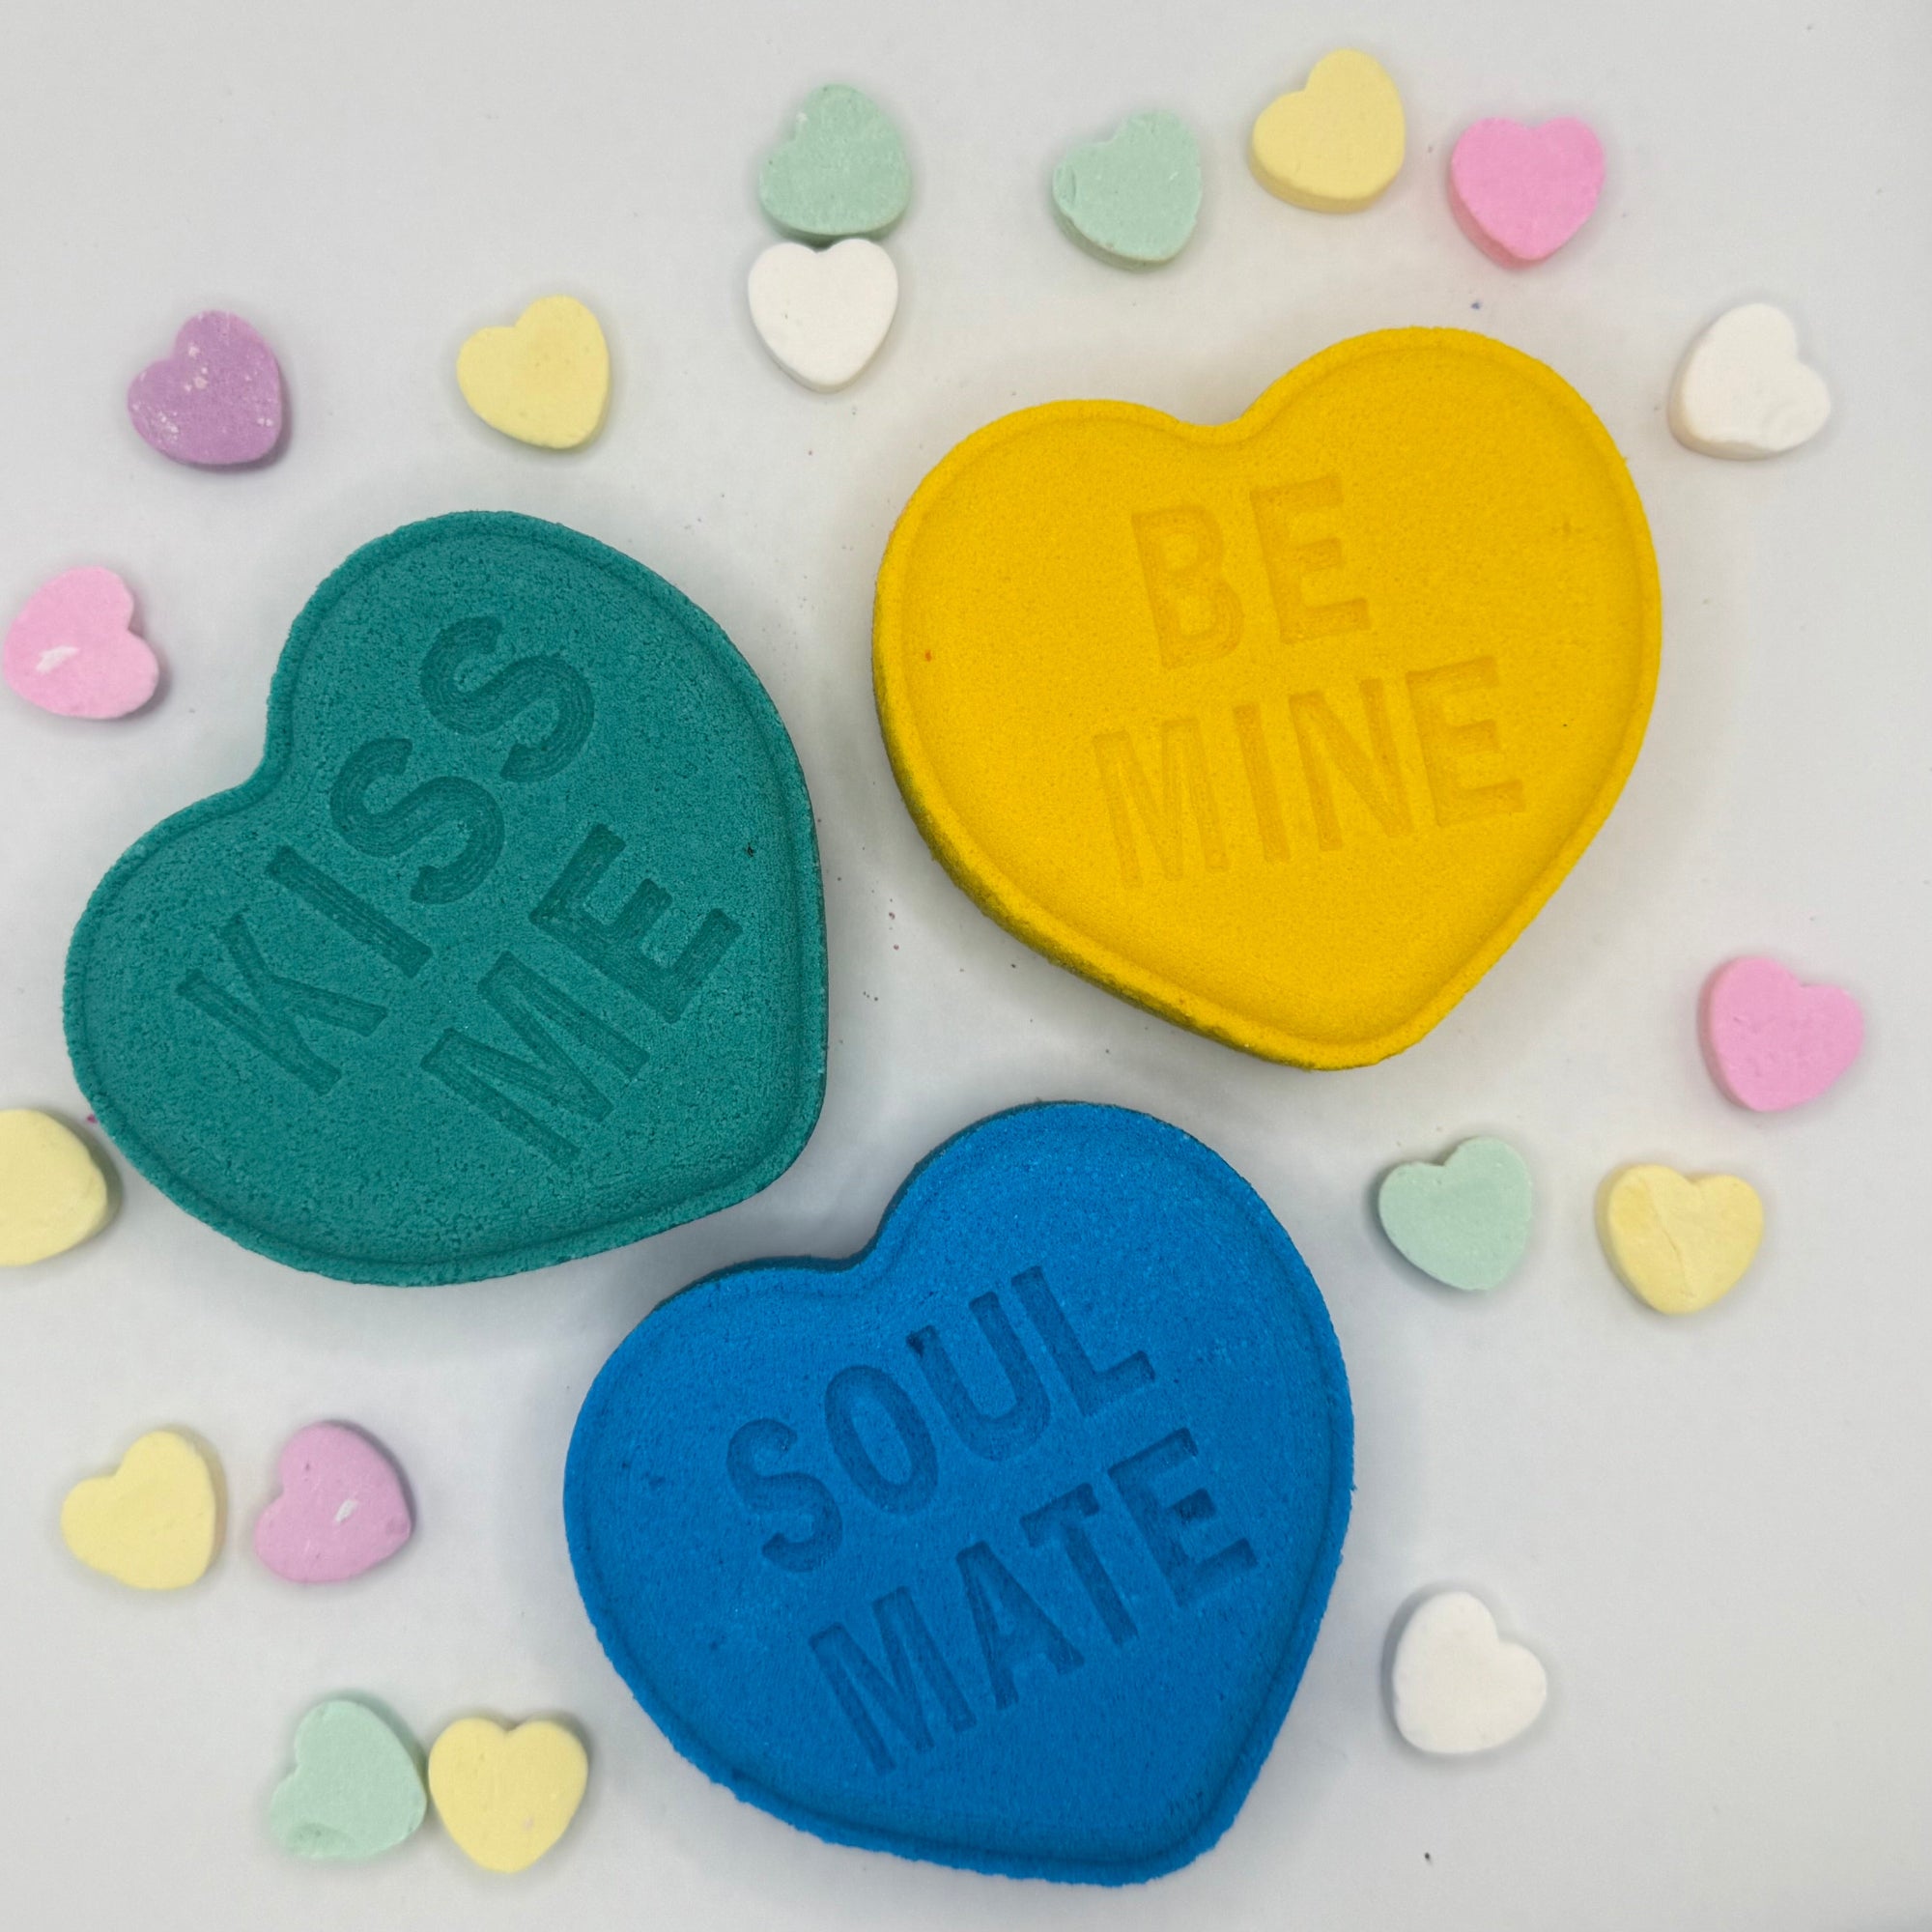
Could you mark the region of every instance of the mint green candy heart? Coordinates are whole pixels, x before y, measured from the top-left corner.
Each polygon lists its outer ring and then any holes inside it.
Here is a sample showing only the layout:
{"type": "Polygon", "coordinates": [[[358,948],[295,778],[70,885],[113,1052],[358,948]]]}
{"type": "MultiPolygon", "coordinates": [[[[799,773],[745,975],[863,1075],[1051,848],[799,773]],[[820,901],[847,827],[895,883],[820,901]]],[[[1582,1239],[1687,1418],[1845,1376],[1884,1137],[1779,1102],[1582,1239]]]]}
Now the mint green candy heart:
{"type": "Polygon", "coordinates": [[[911,193],[911,170],[898,130],[876,104],[855,88],[837,84],[821,87],[808,97],[797,117],[793,132],[765,159],[759,177],[759,200],[766,213],[779,227],[803,240],[819,241],[876,236],[893,226],[906,211],[911,193]]]}
{"type": "Polygon", "coordinates": [[[1515,1149],[1497,1138],[1480,1137],[1464,1142],[1440,1165],[1419,1162],[1399,1165],[1384,1177],[1378,1194],[1378,1214],[1390,1242],[1416,1267],[1445,1285],[1470,1293],[1492,1290],[1503,1281],[1520,1261],[1530,1234],[1534,1193],[1528,1168],[1515,1149]]]}
{"type": "Polygon", "coordinates": [[[1057,214],[1074,238],[1110,258],[1135,266],[1156,266],[1176,256],[1193,234],[1203,194],[1198,143],[1188,127],[1171,112],[1155,111],[1130,116],[1109,138],[1072,150],[1056,167],[1052,187],[1057,214]]]}
{"type": "Polygon", "coordinates": [[[371,1859],[406,1841],[423,1823],[427,1803],[423,1781],[412,1752],[385,1720],[362,1703],[333,1698],[311,1709],[298,1724],[294,1741],[295,1768],[274,1791],[270,1809],[270,1827],[279,1845],[302,1859],[353,1861],[371,1859]]]}

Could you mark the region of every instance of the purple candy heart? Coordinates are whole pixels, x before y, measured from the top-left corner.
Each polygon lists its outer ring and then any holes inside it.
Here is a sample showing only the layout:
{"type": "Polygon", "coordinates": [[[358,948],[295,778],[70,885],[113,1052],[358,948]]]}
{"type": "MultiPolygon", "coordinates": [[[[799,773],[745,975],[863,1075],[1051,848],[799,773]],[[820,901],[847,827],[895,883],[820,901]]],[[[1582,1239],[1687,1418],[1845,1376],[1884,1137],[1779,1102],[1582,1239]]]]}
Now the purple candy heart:
{"type": "Polygon", "coordinates": [[[128,409],[136,430],[149,444],[173,461],[217,468],[251,463],[270,455],[280,440],[283,425],[283,392],[280,366],[266,341],[242,318],[220,310],[193,315],[178,331],[172,355],[146,367],[128,387],[128,409]]]}
{"type": "Polygon", "coordinates": [[[355,1429],[327,1421],[299,1430],[284,1447],[278,1467],[283,1491],[257,1519],[253,1539],[258,1556],[274,1574],[297,1583],[326,1583],[350,1579],[386,1559],[409,1540],[414,1523],[399,1471],[379,1446],[355,1429]]]}

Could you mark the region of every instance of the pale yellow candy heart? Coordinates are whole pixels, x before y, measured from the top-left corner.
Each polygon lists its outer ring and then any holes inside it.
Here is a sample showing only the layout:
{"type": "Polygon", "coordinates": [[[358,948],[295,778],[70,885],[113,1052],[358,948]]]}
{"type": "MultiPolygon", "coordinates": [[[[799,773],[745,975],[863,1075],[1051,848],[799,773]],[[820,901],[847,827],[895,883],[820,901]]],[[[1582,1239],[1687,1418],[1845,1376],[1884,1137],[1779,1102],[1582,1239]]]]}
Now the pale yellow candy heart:
{"type": "Polygon", "coordinates": [[[105,1225],[114,1210],[107,1180],[85,1143],[58,1121],[34,1110],[0,1110],[0,1265],[20,1265],[49,1258],[88,1238],[105,1225]]]}
{"type": "Polygon", "coordinates": [[[1352,212],[1368,206],[1386,189],[1403,164],[1406,123],[1400,96],[1385,71],[1368,53],[1341,48],[1318,61],[1303,89],[1281,96],[1260,114],[1251,132],[1250,159],[1257,176],[1274,194],[1303,207],[1329,213],[1352,212]]]}
{"type": "Polygon", "coordinates": [[[488,424],[520,440],[548,448],[570,449],[589,440],[602,421],[610,387],[610,359],[604,334],[592,311],[572,297],[551,296],[531,303],[513,326],[485,327],[469,337],[459,353],[457,373],[460,389],[471,409],[488,424]]]}
{"type": "Polygon", "coordinates": [[[61,1512],[61,1531],[70,1549],[82,1562],[136,1589],[168,1590],[190,1586],[207,1572],[218,1546],[220,1530],[219,1490],[215,1466],[203,1447],[177,1431],[159,1429],[136,1439],[113,1474],[85,1480],[68,1493],[61,1512]]]}
{"type": "Polygon", "coordinates": [[[1748,1183],[1731,1175],[1715,1175],[1692,1180],[1665,1165],[1637,1165],[1611,1176],[1599,1197],[1599,1236],[1619,1277],[1650,1307],[1666,1314],[1690,1314],[1711,1306],[1736,1285],[1747,1269],[1762,1238],[1764,1216],[1761,1199],[1748,1183]]]}
{"type": "Polygon", "coordinates": [[[486,1719],[470,1718],[452,1722],[436,1740],[428,1758],[428,1784],[437,1811],[453,1839],[475,1863],[491,1871],[513,1874],[534,1863],[556,1843],[575,1816],[585,1790],[589,1766],[583,1745],[572,1731],[553,1720],[536,1719],[508,1730],[486,1719]]]}

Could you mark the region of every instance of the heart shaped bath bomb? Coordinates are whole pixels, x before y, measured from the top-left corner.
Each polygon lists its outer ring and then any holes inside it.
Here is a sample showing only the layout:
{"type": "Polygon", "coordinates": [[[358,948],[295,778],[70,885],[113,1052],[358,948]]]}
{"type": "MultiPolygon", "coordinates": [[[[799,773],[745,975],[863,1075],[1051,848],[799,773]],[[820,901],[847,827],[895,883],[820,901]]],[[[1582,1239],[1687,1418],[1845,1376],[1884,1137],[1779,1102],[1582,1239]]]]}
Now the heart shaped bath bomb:
{"type": "Polygon", "coordinates": [[[1459,223],[1479,248],[1505,266],[1525,266],[1547,259],[1576,234],[1596,207],[1605,172],[1602,146],[1593,130],[1579,119],[1558,118],[1534,126],[1495,117],[1473,124],[1457,141],[1450,162],[1450,199],[1459,223]]]}
{"type": "Polygon", "coordinates": [[[458,384],[470,409],[489,425],[519,440],[546,448],[570,449],[590,440],[602,423],[610,388],[610,359],[604,334],[594,314],[582,303],[567,296],[551,296],[530,303],[512,326],[481,328],[464,342],[457,362],[458,384]]]}
{"type": "Polygon", "coordinates": [[[1321,212],[1353,212],[1368,206],[1384,191],[1399,171],[1405,155],[1406,122],[1400,95],[1384,70],[1370,54],[1342,48],[1318,61],[1303,89],[1278,97],[1258,118],[1251,132],[1250,158],[1255,175],[1275,194],[1297,205],[1321,212]]]}
{"type": "Polygon", "coordinates": [[[1746,1273],[1761,1242],[1764,1221],[1761,1199],[1748,1183],[1734,1176],[1717,1175],[1691,1179],[1666,1166],[1646,1163],[1622,1170],[1605,1181],[1598,1202],[1599,1233],[1606,1254],[1620,1278],[1640,1299],[1661,1313],[1678,1315],[1699,1312],[1726,1294],[1746,1273]]]}
{"type": "Polygon", "coordinates": [[[1193,234],[1201,204],[1202,185],[1198,144],[1189,127],[1172,112],[1158,111],[1131,116],[1107,139],[1074,149],[1057,165],[1051,186],[1060,222],[1074,238],[1109,258],[1138,266],[1164,264],[1178,254],[1193,234]]]}
{"type": "Polygon", "coordinates": [[[870,99],[851,86],[836,84],[814,90],[800,108],[791,133],[767,156],[760,170],[758,192],[763,212],[781,229],[803,240],[827,241],[850,237],[875,237],[893,226],[905,213],[911,194],[911,170],[897,128],[870,99]]]}
{"type": "Polygon", "coordinates": [[[1799,358],[1796,326],[1784,312],[1767,303],[1738,306],[1718,319],[1693,343],[1677,370],[1667,409],[1671,432],[1687,446],[1705,454],[1731,459],[1759,459],[1782,453],[1807,442],[1823,428],[1831,413],[1831,397],[1822,377],[1799,358]]]}
{"type": "Polygon", "coordinates": [[[1484,1136],[1462,1143],[1441,1165],[1412,1161],[1386,1174],[1378,1192],[1378,1215],[1391,1243],[1417,1268],[1448,1286],[1469,1292],[1489,1291],[1506,1279],[1520,1259],[1531,1230],[1533,1192],[1528,1168],[1515,1149],[1499,1139],[1484,1136]]]}
{"type": "Polygon", "coordinates": [[[1466,1591],[1444,1591],[1427,1598],[1408,1615],[1398,1640],[1390,1677],[1391,1713],[1403,1738],[1417,1749],[1434,1754],[1467,1754],[1496,1748],[1525,1731],[1542,1712],[1548,1697],[1547,1674],[1541,1661],[1524,1646],[1502,1639],[1488,1606],[1466,1591]]]}
{"type": "Polygon", "coordinates": [[[25,1265],[56,1256],[91,1237],[112,1217],[114,1204],[106,1178],[86,1144],[61,1122],[33,1109],[0,1109],[0,1266],[25,1265]]]}
{"type": "Polygon", "coordinates": [[[241,316],[210,310],[192,317],[178,331],[171,355],[145,368],[131,383],[126,403],[135,429],[150,445],[177,462],[203,467],[229,467],[261,461],[277,450],[284,424],[283,385],[278,362],[266,341],[241,316]]]}
{"type": "Polygon", "coordinates": [[[1739,1104],[1758,1112],[1780,1111],[1812,1100],[1831,1088],[1858,1058],[1863,1039],[1863,1016],[1856,997],[1838,986],[1805,984],[1771,958],[1746,957],[1727,963],[1709,981],[1702,1000],[1701,1029],[1707,1061],[1721,1091],[1739,1104]]]}
{"type": "Polygon", "coordinates": [[[757,680],[712,620],[643,566],[569,529],[514,515],[471,512],[410,526],[356,551],[297,618],[273,682],[263,764],[246,783],[178,812],[132,846],[95,892],[69,951],[65,1018],[76,1075],[104,1129],[138,1169],[190,1212],[274,1260],[341,1278],[409,1284],[479,1279],[599,1252],[744,1199],[790,1165],[815,1119],[823,1087],[825,991],[821,900],[810,808],[786,732],[757,680]]]}
{"type": "Polygon", "coordinates": [[[1291,1241],[1251,1189],[1208,1150],[1164,1122],[1115,1108],[1059,1103],[1017,1110],[967,1129],[915,1170],[866,1252],[848,1262],[777,1261],[714,1275],[658,1308],[612,1355],[584,1402],[568,1456],[564,1517],[580,1590],[611,1661],[677,1749],[746,1800],[826,1838],[991,1872],[1101,1883],[1136,1882],[1186,1863],[1227,1829],[1268,1751],[1313,1645],[1341,1550],[1350,1497],[1351,1422],[1345,1374],[1320,1293],[1291,1241]]]}
{"type": "Polygon", "coordinates": [[[67,1494],[61,1512],[61,1531],[69,1549],[83,1563],[133,1588],[157,1591],[184,1588],[199,1580],[213,1561],[220,1540],[220,1500],[217,1474],[203,1447],[180,1432],[159,1429],[134,1441],[113,1474],[84,1480],[67,1494]]]}
{"type": "Polygon", "coordinates": [[[748,299],[753,325],[773,358],[799,383],[819,392],[840,389],[862,373],[881,346],[895,317],[898,298],[898,275],[890,256],[876,242],[854,238],[820,251],[790,241],[774,244],[756,257],[748,279],[748,299]]]}
{"type": "Polygon", "coordinates": [[[428,1801],[412,1750],[380,1715],[353,1699],[331,1699],[309,1710],[298,1727],[294,1742],[295,1767],[274,1791],[270,1809],[270,1831],[283,1849],[301,1859],[358,1862],[378,1856],[410,1838],[422,1824],[428,1801]]]}
{"type": "Polygon", "coordinates": [[[282,1492],[258,1517],[253,1536],[257,1555],[271,1572],[291,1581],[309,1584],[349,1580],[387,1559],[409,1540],[414,1524],[398,1469],[382,1449],[358,1430],[327,1421],[299,1430],[284,1448],[278,1464],[282,1492]]]}
{"type": "Polygon", "coordinates": [[[1657,675],[1661,603],[1648,527],[1623,461],[1583,400],[1548,368],[1496,342],[1458,330],[1403,329],[1350,339],[1303,363],[1234,423],[1201,429],[1125,403],[1059,403],[1007,416],[960,443],[922,484],[893,533],[878,580],[873,674],[885,742],[909,808],[938,858],[988,913],[1051,957],[1172,1019],[1265,1057],[1322,1067],[1374,1062],[1421,1038],[1504,952],[1560,882],[1611,809],[1640,747],[1657,675]]]}
{"type": "Polygon", "coordinates": [[[36,589],[15,616],[0,648],[0,667],[11,689],[36,706],[56,715],[89,719],[115,719],[137,710],[155,695],[160,670],[154,650],[133,629],[133,595],[117,574],[101,567],[79,567],[61,574],[36,589]]]}
{"type": "Polygon", "coordinates": [[[508,1730],[485,1719],[470,1718],[450,1724],[436,1740],[428,1760],[428,1787],[441,1822],[466,1855],[484,1869],[512,1874],[536,1862],[556,1843],[575,1816],[586,1787],[589,1763],[582,1744],[568,1728],[549,1719],[531,1720],[508,1730]]]}

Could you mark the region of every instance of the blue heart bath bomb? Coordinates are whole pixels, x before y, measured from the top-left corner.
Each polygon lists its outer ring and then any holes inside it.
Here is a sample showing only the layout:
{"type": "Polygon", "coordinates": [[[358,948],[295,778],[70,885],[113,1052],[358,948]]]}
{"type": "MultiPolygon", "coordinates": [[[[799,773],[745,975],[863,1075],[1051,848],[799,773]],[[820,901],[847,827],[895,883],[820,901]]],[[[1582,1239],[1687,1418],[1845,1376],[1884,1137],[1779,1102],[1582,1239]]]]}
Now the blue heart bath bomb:
{"type": "Polygon", "coordinates": [[[1158,1120],[1110,1107],[1054,1103],[993,1117],[951,1140],[912,1174],[867,1251],[848,1262],[775,1261],[710,1276],[660,1307],[620,1346],[586,1397],[569,1451],[564,1500],[570,1553],[592,1624],[618,1672],[679,1751],[744,1799],[823,1837],[984,1871],[1099,1883],[1138,1882],[1186,1863],[1228,1828],[1268,1751],[1307,1662],[1338,1563],[1351,1497],[1351,1417],[1344,1368],[1320,1293],[1288,1236],[1248,1185],[1207,1148],[1158,1120]]]}
{"type": "Polygon", "coordinates": [[[521,516],[469,512],[406,526],[355,552],[318,590],[294,624],[270,690],[265,757],[247,782],[181,810],[134,844],[95,891],[69,950],[65,1022],[76,1075],[103,1127],[130,1162],[184,1208],[244,1244],[292,1265],[348,1279],[407,1284],[474,1280],[594,1253],[731,1204],[769,1182],[794,1159],[818,1114],[824,1072],[825,974],[820,886],[810,804],[787,733],[754,675],[712,619],[640,564],[576,532],[521,516]]]}

